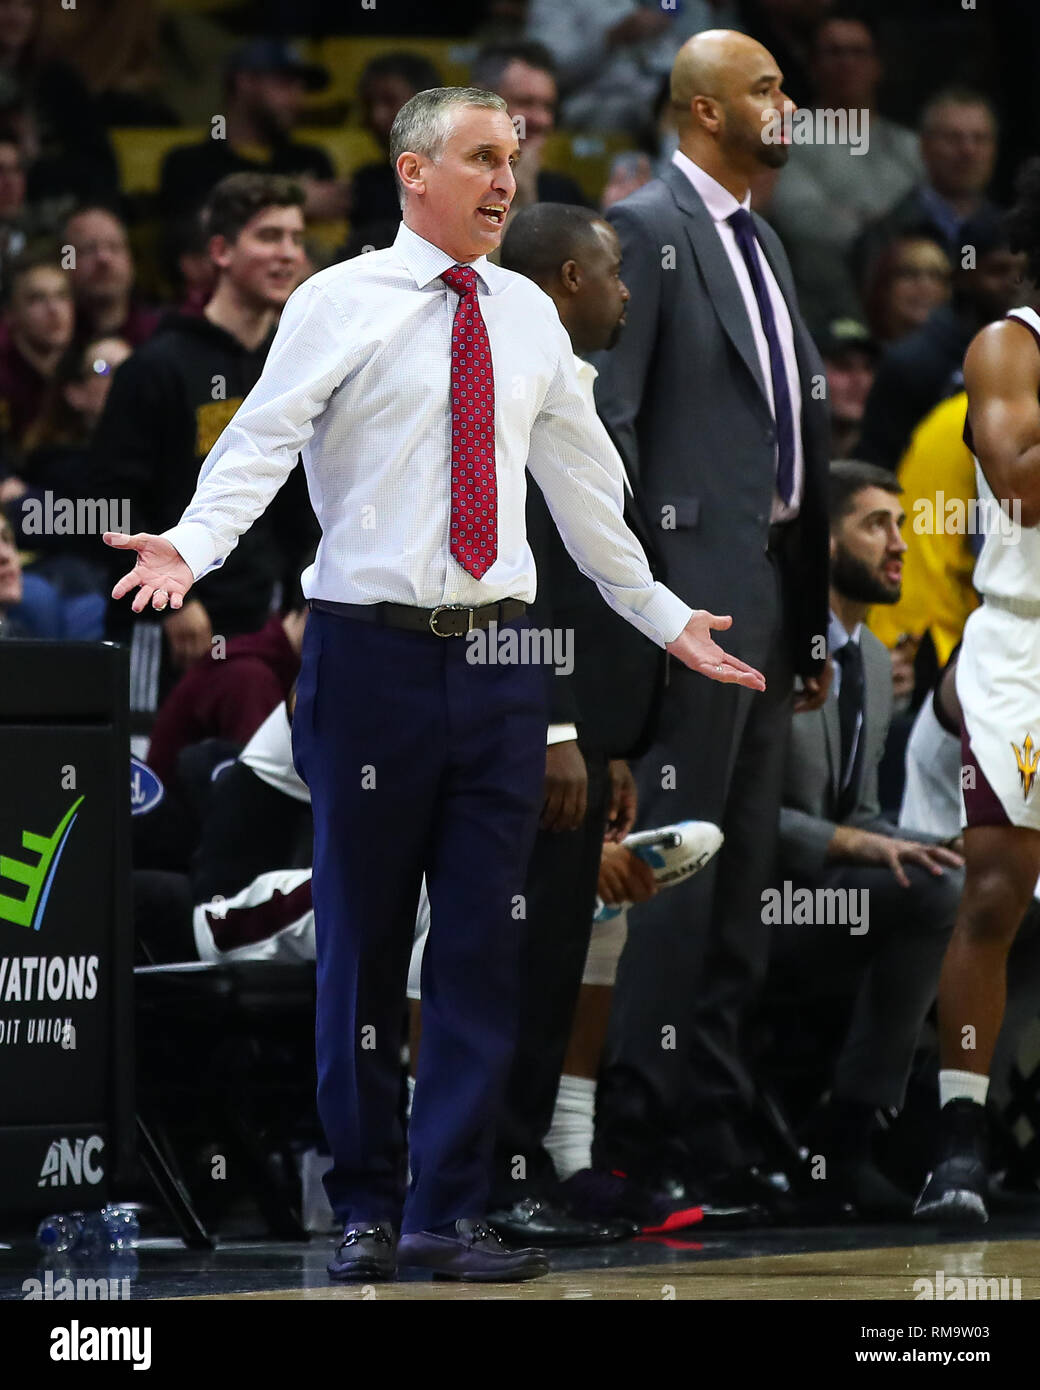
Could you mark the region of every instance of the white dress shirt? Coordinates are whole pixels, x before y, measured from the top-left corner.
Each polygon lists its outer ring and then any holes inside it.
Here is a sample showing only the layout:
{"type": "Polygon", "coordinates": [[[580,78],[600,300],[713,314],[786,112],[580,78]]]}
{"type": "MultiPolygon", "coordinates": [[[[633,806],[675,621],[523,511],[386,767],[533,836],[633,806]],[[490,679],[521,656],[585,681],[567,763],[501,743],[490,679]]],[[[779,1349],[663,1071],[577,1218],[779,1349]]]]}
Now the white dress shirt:
{"type": "MultiPolygon", "coordinates": [[[[733,229],[726,220],[740,208],[750,211],[750,194],[742,203],[680,150],[675,150],[672,161],[686,176],[704,203],[712,219],[732,267],[745,304],[754,339],[768,402],[775,419],[772,378],[768,343],[750,274],[733,229]]],[[[789,309],[767,259],[756,246],[756,253],[773,310],[791,397],[794,425],[794,483],[791,505],[784,504],[775,488],[770,522],[792,520],[799,512],[804,480],[804,455],[801,435],[802,401],[800,377],[789,309]]]]}
{"type": "Polygon", "coordinates": [[[428,608],[443,604],[479,606],[510,597],[532,601],[537,577],[525,530],[526,465],[536,480],[573,558],[619,613],[660,646],[678,637],[692,610],[653,578],[641,547],[624,522],[622,472],[617,452],[578,383],[570,342],[551,299],[527,278],[479,259],[472,263],[494,363],[498,544],[496,561],[478,581],[449,555],[451,453],[450,340],[459,297],[438,278],[454,263],[450,256],[402,224],[392,248],[370,252],[317,273],[290,295],[261,376],[205,460],[193,498],[178,524],[165,533],[198,578],[222,563],[244,530],[265,510],[302,452],[310,498],[323,534],[314,563],[301,578],[305,597],[357,604],[388,601],[428,608]]]}

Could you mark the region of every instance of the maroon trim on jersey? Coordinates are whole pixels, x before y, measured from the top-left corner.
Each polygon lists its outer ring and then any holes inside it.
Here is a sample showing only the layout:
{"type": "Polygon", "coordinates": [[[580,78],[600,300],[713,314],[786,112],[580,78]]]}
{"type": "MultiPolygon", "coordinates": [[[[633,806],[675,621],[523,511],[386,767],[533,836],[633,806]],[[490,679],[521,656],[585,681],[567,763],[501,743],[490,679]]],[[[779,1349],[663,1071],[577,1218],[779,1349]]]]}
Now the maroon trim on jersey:
{"type": "Polygon", "coordinates": [[[216,948],[222,952],[253,944],[272,937],[312,909],[311,882],[309,878],[287,894],[276,888],[268,901],[247,906],[227,906],[218,912],[207,908],[205,912],[206,920],[212,932],[216,948]]]}
{"type": "Polygon", "coordinates": [[[1030,323],[1026,320],[1013,313],[1009,313],[1005,315],[1005,319],[1013,321],[1026,328],[1032,335],[1037,344],[1040,349],[1040,332],[1030,323]]]}
{"type": "Polygon", "coordinates": [[[966,728],[962,728],[961,737],[962,765],[974,769],[974,787],[965,787],[962,774],[962,785],[967,827],[992,826],[1008,826],[1011,822],[1002,804],[986,778],[972,750],[966,728]]]}

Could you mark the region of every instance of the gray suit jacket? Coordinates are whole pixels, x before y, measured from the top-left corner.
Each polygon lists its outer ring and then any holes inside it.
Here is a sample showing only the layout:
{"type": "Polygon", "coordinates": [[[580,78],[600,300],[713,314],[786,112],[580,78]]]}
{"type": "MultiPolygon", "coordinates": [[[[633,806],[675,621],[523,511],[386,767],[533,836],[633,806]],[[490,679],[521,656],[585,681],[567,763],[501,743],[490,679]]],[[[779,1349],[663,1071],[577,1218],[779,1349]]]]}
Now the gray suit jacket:
{"type": "MultiPolygon", "coordinates": [[[[794,716],[788,749],[780,823],[780,865],[783,877],[818,879],[827,864],[827,851],[837,824],[841,748],[838,700],[833,687],[822,709],[794,716]]],[[[878,797],[878,769],[887,740],[893,705],[891,658],[885,646],[864,626],[859,636],[864,668],[864,713],[860,736],[866,742],[860,762],[854,809],[841,823],[901,838],[938,844],[942,837],[901,829],[881,815],[878,797]]]]}
{"type": "MultiPolygon", "coordinates": [[[[597,407],[617,436],[627,462],[641,482],[648,522],[655,527],[670,587],[693,606],[733,615],[734,625],[723,645],[758,666],[775,637],[761,615],[773,611],[774,574],[764,558],[775,479],[775,427],[744,301],[712,218],[686,176],[671,164],[662,175],[610,209],[607,215],[619,235],[623,253],[622,275],[631,293],[626,327],[612,352],[595,355],[597,407]]],[[[757,236],[790,309],[802,387],[801,425],[805,465],[804,501],[784,555],[788,637],[795,672],[805,675],[821,669],[812,640],[827,632],[828,525],[827,516],[828,423],[822,363],[800,316],[787,257],[774,231],[756,216],[757,236]]]]}

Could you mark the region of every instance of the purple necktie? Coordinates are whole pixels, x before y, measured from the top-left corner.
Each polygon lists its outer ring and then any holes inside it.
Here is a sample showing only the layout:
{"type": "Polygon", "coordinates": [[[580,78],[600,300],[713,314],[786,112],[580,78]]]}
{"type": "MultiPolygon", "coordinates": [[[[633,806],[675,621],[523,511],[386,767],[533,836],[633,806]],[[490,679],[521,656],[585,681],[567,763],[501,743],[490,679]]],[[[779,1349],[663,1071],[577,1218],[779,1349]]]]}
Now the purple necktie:
{"type": "Polygon", "coordinates": [[[749,211],[741,207],[727,219],[735,234],[738,246],[748,268],[768,346],[773,392],[774,409],[777,434],[777,488],[783,503],[790,505],[794,494],[794,473],[795,447],[793,411],[789,384],[772,304],[760,264],[753,219],[749,211]]]}

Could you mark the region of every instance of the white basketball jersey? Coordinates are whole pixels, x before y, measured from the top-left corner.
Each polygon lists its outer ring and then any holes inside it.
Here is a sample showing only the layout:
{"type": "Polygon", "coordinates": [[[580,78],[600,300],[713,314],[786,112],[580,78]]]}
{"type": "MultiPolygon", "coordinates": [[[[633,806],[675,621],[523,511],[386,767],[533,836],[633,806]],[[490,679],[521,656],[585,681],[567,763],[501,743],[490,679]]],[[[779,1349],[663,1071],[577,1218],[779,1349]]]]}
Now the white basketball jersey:
{"type": "MultiPolygon", "coordinates": [[[[977,514],[984,538],[973,576],[975,587],[980,594],[1000,600],[1024,600],[1037,603],[1040,614],[1040,525],[1026,528],[1016,524],[1013,511],[1008,505],[1002,507],[994,495],[976,458],[975,465],[979,505],[977,514]]],[[[1031,308],[1023,307],[1010,310],[1007,317],[1017,319],[1030,328],[1036,341],[1036,350],[1040,353],[1040,316],[1031,308]]],[[[969,433],[967,441],[973,448],[969,433]]]]}

